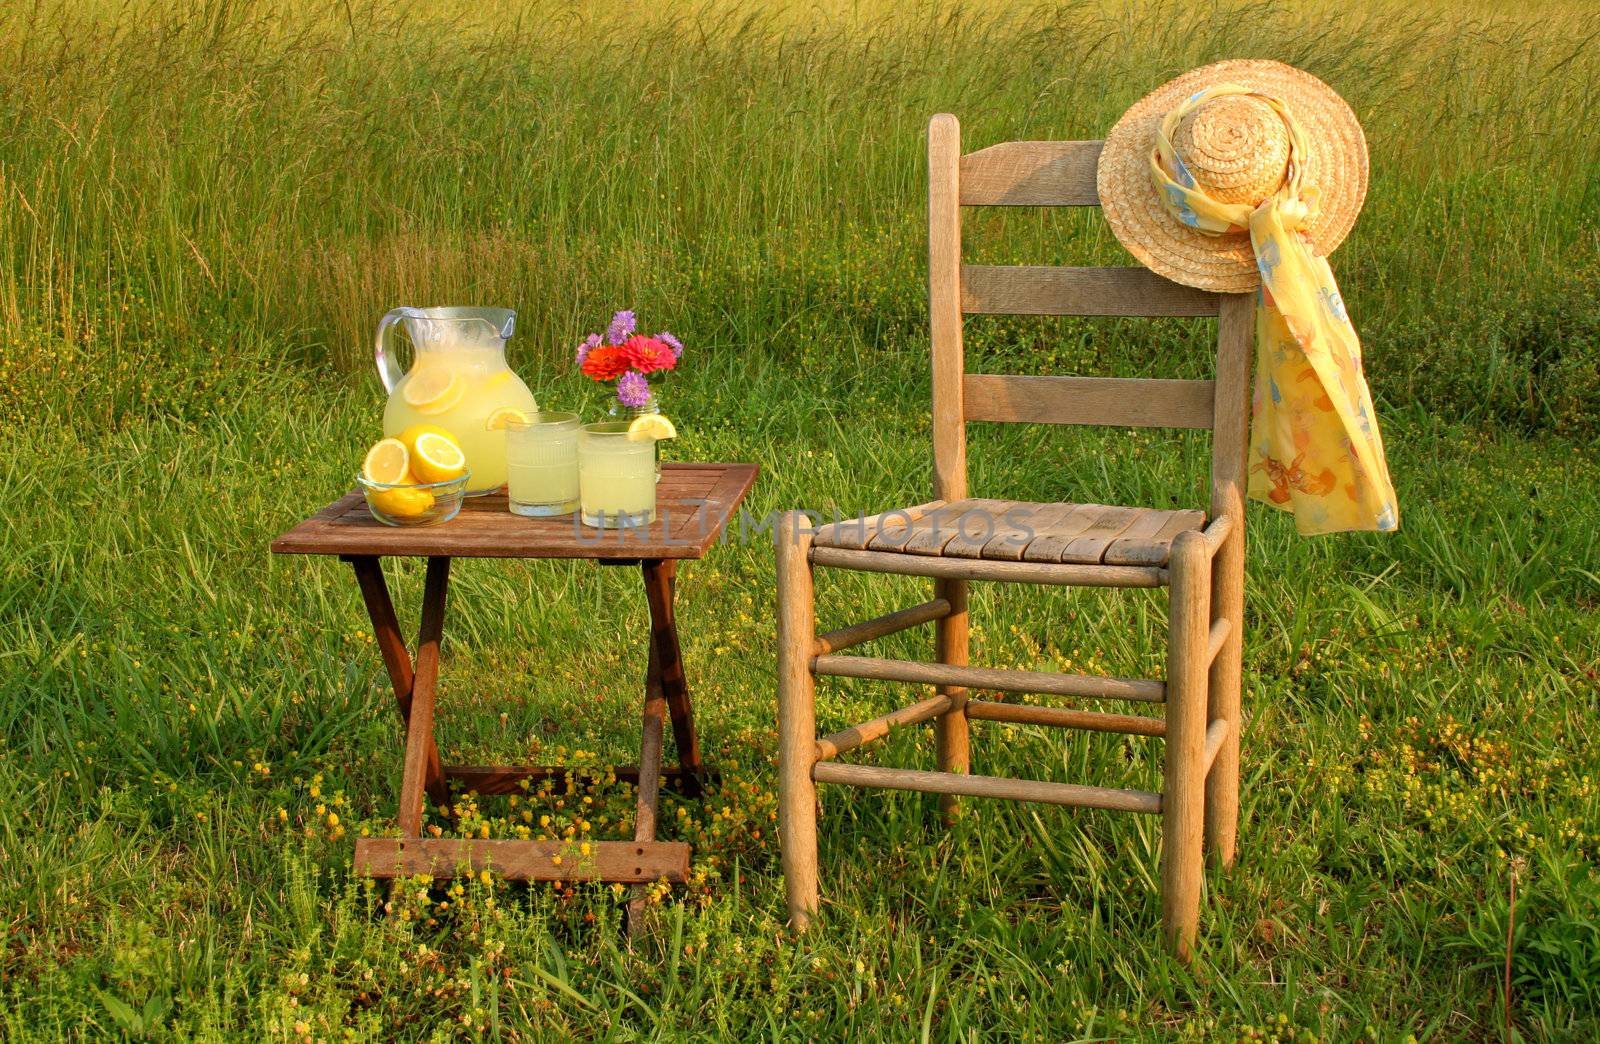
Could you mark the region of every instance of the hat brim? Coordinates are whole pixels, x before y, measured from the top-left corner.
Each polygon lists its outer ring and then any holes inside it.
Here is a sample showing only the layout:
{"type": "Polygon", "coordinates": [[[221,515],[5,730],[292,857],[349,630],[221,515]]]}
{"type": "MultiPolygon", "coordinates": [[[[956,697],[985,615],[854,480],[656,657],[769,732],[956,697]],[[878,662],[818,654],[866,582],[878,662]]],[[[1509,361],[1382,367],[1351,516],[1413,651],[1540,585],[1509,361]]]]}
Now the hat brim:
{"type": "Polygon", "coordinates": [[[1195,92],[1220,83],[1234,83],[1279,99],[1303,128],[1310,155],[1302,158],[1302,187],[1315,190],[1317,206],[1308,229],[1319,254],[1328,255],[1344,240],[1354,223],[1367,192],[1368,154],[1364,134],[1353,110],[1334,90],[1311,74],[1277,61],[1241,59],[1218,62],[1194,69],[1155,89],[1129,108],[1108,134],[1098,163],[1097,184],[1103,212],[1116,238],[1145,266],[1174,282],[1216,292],[1246,293],[1261,285],[1248,233],[1209,235],[1178,222],[1165,208],[1151,179],[1149,160],[1162,117],[1195,92]]]}

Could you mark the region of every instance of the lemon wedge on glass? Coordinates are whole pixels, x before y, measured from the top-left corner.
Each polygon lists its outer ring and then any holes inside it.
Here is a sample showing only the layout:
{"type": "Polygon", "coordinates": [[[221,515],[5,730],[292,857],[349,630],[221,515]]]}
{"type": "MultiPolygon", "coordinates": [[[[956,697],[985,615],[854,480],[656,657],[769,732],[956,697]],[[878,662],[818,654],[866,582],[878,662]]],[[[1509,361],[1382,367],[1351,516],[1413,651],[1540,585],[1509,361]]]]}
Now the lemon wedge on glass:
{"type": "Polygon", "coordinates": [[[428,431],[417,435],[411,456],[411,472],[422,483],[433,483],[446,482],[459,477],[465,469],[466,463],[462,449],[453,438],[443,432],[428,431]]]}
{"type": "Polygon", "coordinates": [[[512,407],[501,407],[496,409],[490,414],[485,423],[486,430],[498,430],[506,427],[511,424],[527,423],[531,418],[529,414],[519,409],[512,407]]]}
{"type": "Polygon", "coordinates": [[[627,433],[628,438],[633,441],[676,439],[677,431],[671,421],[661,414],[645,414],[637,417],[630,424],[627,433]]]}
{"type": "Polygon", "coordinates": [[[369,449],[363,461],[362,474],[368,481],[386,485],[405,484],[413,481],[410,475],[410,454],[405,443],[397,438],[383,438],[369,449]]]}
{"type": "Polygon", "coordinates": [[[454,407],[461,399],[464,393],[463,383],[455,371],[441,366],[433,366],[414,371],[406,380],[403,395],[404,401],[423,415],[435,415],[443,413],[454,407]]]}

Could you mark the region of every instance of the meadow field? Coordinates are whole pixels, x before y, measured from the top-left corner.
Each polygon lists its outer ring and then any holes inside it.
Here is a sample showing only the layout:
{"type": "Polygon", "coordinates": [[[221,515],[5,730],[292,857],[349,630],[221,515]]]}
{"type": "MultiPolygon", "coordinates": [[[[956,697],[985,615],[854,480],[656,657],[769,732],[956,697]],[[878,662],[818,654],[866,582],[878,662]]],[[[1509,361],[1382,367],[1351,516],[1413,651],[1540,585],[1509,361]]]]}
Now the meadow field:
{"type": "MultiPolygon", "coordinates": [[[[1330,5],[1226,0],[697,2],[45,0],[0,6],[0,1016],[7,1039],[492,1040],[1595,1040],[1600,1028],[1600,43],[1580,4],[1366,0],[1330,5]],[[1404,516],[1400,532],[1299,539],[1287,517],[1256,507],[1248,563],[1243,815],[1238,868],[1207,880],[1197,961],[1182,967],[1160,945],[1157,824],[1138,817],[973,801],[946,831],[931,797],[823,788],[823,926],[798,939],[785,928],[776,853],[772,548],[732,542],[683,570],[679,601],[703,741],[725,779],[705,802],[666,801],[664,836],[695,843],[694,884],[654,898],[646,934],[629,947],[612,888],[515,886],[493,878],[383,892],[351,875],[351,839],[391,829],[403,746],[391,696],[349,570],[335,560],[271,558],[270,538],[347,489],[382,412],[368,347],[377,317],[398,304],[497,304],[520,312],[510,361],[550,407],[602,406],[572,365],[572,346],[623,306],[690,346],[663,402],[683,433],[668,457],[761,463],[749,509],[873,510],[926,500],[931,486],[924,265],[925,123],[940,110],[960,115],[968,150],[1011,138],[1097,138],[1142,93],[1190,66],[1225,57],[1277,57],[1321,75],[1353,104],[1369,132],[1373,180],[1361,221],[1332,260],[1362,338],[1404,516]]],[[[580,564],[474,562],[456,567],[439,705],[447,760],[568,760],[597,770],[576,792],[463,801],[446,829],[493,837],[630,837],[631,797],[604,769],[631,759],[647,615],[633,575],[580,564]]],[[[1204,504],[1204,435],[973,425],[970,452],[975,495],[1169,506],[1204,504]]],[[[974,663],[1138,676],[1161,670],[1162,603],[1147,595],[985,588],[974,595],[974,663]]],[[[1207,376],[1209,329],[1201,322],[977,319],[968,324],[970,368],[997,372],[1207,376]]],[[[974,771],[1147,788],[1159,778],[1154,741],[976,723],[974,771]]],[[[1126,263],[1096,214],[971,213],[969,255],[998,262],[1126,263]]],[[[920,601],[911,580],[838,574],[819,582],[824,627],[920,601]]],[[[819,725],[839,727],[888,710],[905,691],[835,679],[819,686],[819,725]]],[[[930,768],[931,734],[908,728],[869,760],[930,768]]],[[[421,591],[420,562],[389,566],[405,627],[421,591]]],[[[886,639],[887,655],[922,656],[925,637],[886,639]]]]}

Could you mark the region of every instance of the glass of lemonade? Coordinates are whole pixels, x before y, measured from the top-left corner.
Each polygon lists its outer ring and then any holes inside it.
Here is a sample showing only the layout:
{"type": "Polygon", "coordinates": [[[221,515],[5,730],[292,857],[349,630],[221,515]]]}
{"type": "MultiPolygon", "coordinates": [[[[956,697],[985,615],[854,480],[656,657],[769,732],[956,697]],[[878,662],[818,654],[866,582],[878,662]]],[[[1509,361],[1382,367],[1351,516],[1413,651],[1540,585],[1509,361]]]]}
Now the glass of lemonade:
{"type": "Polygon", "coordinates": [[[576,413],[540,412],[528,415],[525,420],[510,420],[505,425],[505,454],[507,466],[509,511],[519,515],[541,517],[568,514],[577,509],[579,501],[578,441],[580,418],[576,413]]]}
{"type": "Polygon", "coordinates": [[[582,524],[602,528],[618,528],[649,525],[656,517],[655,439],[629,437],[629,421],[612,421],[583,425],[578,439],[578,458],[582,524]]]}

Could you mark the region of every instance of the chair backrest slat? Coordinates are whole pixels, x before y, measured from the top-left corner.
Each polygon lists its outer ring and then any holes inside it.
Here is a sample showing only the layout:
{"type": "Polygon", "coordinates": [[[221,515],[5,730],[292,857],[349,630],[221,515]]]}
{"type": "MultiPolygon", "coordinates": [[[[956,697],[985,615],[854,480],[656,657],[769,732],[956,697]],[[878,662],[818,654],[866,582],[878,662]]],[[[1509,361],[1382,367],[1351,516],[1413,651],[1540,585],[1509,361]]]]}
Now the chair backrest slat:
{"type": "Polygon", "coordinates": [[[965,424],[969,421],[1008,421],[1213,429],[1210,512],[1242,511],[1250,403],[1249,366],[1254,330],[1254,294],[1216,294],[1178,285],[1141,268],[1091,268],[963,265],[961,261],[961,207],[966,206],[1097,206],[1096,174],[1102,141],[1023,141],[1002,143],[962,156],[958,120],[942,113],[929,124],[929,271],[935,496],[946,501],[967,497],[965,424]],[[1218,316],[1214,381],[1133,380],[1073,377],[1030,377],[965,373],[962,324],[966,313],[1112,316],[1218,316]]]}
{"type": "Polygon", "coordinates": [[[1203,429],[1213,427],[1214,384],[1209,380],[1142,379],[966,374],[964,381],[965,418],[969,421],[980,421],[1203,429]]]}
{"type": "Polygon", "coordinates": [[[1093,206],[1099,203],[1096,185],[1097,165],[1103,142],[1099,141],[1017,141],[998,144],[960,158],[960,201],[962,205],[1011,206],[1093,206]]]}
{"type": "Polygon", "coordinates": [[[961,270],[961,300],[964,313],[1051,315],[1169,317],[1218,315],[1219,295],[1177,284],[1141,267],[963,266],[961,270]]]}

